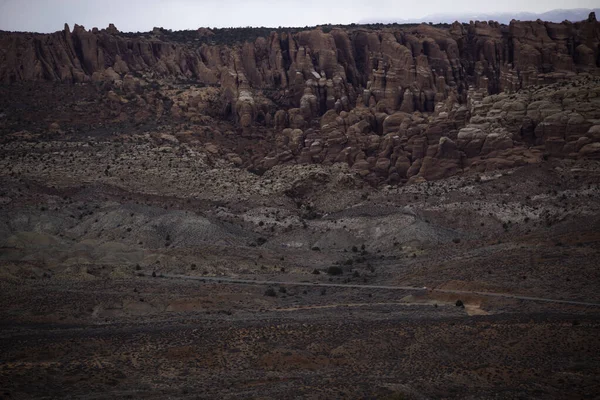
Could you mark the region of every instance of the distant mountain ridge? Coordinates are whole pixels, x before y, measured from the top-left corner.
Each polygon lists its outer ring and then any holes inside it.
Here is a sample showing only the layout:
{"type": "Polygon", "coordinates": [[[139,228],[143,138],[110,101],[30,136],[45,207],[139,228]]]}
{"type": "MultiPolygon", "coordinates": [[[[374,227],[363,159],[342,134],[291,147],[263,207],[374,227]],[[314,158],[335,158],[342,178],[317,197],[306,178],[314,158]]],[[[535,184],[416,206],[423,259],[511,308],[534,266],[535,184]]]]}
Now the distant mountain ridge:
{"type": "Polygon", "coordinates": [[[541,13],[522,12],[514,13],[507,12],[505,13],[473,13],[431,14],[421,18],[407,19],[396,18],[376,19],[367,19],[359,21],[359,23],[412,23],[431,22],[435,24],[440,23],[452,23],[455,21],[463,22],[476,21],[487,21],[491,20],[505,24],[509,24],[511,20],[529,21],[540,19],[544,21],[561,23],[565,20],[575,22],[585,20],[591,12],[600,13],[600,8],[591,9],[581,8],[575,9],[556,9],[541,13]]]}

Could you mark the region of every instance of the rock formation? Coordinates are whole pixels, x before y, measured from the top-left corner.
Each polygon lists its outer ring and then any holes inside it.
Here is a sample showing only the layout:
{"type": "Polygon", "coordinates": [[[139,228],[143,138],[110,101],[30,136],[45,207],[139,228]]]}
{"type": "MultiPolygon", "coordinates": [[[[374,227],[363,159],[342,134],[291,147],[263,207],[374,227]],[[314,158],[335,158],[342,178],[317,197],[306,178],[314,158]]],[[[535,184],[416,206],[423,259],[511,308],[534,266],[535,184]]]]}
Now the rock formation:
{"type": "Polygon", "coordinates": [[[267,35],[229,40],[230,29],[216,32],[207,29],[171,33],[158,28],[148,34],[123,34],[113,25],[101,30],[76,26],[49,35],[0,32],[0,82],[8,85],[51,81],[63,84],[97,85],[112,121],[132,121],[138,124],[150,118],[172,118],[174,122],[207,126],[207,118],[225,121],[244,138],[261,137],[262,152],[249,155],[232,148],[227,154],[238,164],[264,171],[280,163],[345,163],[372,184],[438,179],[471,168],[482,170],[515,166],[539,161],[544,156],[577,157],[600,157],[600,124],[600,24],[592,14],[585,22],[559,24],[539,21],[512,21],[508,26],[489,21],[447,25],[389,26],[378,29],[363,26],[305,30],[276,30],[267,35]]]}

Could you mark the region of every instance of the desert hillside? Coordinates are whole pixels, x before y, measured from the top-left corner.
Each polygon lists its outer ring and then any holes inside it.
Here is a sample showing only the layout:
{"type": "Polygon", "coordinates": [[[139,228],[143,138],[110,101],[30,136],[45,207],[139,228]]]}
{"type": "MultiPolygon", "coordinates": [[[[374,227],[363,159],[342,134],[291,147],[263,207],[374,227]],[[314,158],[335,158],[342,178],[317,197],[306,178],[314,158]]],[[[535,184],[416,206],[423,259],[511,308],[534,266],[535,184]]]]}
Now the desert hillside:
{"type": "Polygon", "coordinates": [[[158,28],[148,33],[123,33],[113,26],[100,30],[77,26],[50,34],[0,32],[0,399],[82,398],[89,399],[591,399],[600,393],[600,26],[593,13],[582,22],[512,21],[508,26],[492,22],[444,25],[360,25],[289,29],[238,28],[173,32],[158,28]]]}

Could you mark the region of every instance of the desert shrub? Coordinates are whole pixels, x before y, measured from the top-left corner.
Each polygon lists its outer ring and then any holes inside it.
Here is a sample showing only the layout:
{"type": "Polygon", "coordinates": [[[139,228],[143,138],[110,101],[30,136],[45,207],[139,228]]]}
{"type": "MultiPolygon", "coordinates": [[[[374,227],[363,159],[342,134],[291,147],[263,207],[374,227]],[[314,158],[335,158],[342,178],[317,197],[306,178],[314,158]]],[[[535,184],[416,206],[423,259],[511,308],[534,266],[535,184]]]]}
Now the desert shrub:
{"type": "Polygon", "coordinates": [[[454,238],[453,237],[452,242],[456,244],[460,243],[460,239],[458,238],[454,238]]]}
{"type": "Polygon", "coordinates": [[[327,273],[330,275],[342,275],[343,273],[343,269],[337,266],[332,266],[327,269],[327,273]]]}
{"type": "Polygon", "coordinates": [[[280,293],[287,293],[287,289],[284,287],[280,287],[279,290],[280,293]]]}
{"type": "Polygon", "coordinates": [[[462,300],[458,299],[455,304],[457,307],[461,307],[464,308],[464,304],[462,300]]]}
{"type": "Polygon", "coordinates": [[[317,275],[321,274],[319,273],[321,272],[317,269],[314,269],[312,272],[312,274],[317,275]]]}
{"type": "Polygon", "coordinates": [[[267,296],[272,297],[276,297],[276,293],[274,289],[273,288],[269,288],[265,291],[264,295],[267,296]]]}

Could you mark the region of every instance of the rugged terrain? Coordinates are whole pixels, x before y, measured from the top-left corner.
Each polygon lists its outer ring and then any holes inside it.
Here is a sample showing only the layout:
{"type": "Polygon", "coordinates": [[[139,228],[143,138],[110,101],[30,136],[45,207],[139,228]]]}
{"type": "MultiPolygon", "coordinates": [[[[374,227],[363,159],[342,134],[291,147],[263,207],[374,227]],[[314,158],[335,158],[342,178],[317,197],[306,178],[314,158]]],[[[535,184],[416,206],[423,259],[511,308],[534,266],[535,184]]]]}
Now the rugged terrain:
{"type": "Polygon", "coordinates": [[[377,399],[594,398],[600,391],[600,158],[600,25],[593,16],[579,23],[512,22],[509,26],[488,22],[442,26],[359,26],[265,31],[260,29],[180,32],[121,33],[113,26],[104,30],[76,28],[49,35],[0,32],[0,260],[0,397],[5,398],[360,398],[377,399]]]}
{"type": "Polygon", "coordinates": [[[311,30],[230,29],[171,32],[158,28],[149,33],[123,34],[115,28],[87,30],[81,26],[47,35],[0,32],[0,81],[10,85],[3,90],[2,130],[36,133],[86,131],[92,129],[147,131],[159,127],[197,139],[215,154],[235,164],[261,172],[281,164],[322,164],[345,163],[373,184],[439,179],[468,169],[487,170],[535,163],[545,154],[573,158],[600,158],[598,145],[600,46],[600,26],[593,12],[586,21],[561,23],[512,21],[508,26],[489,21],[447,25],[318,27],[311,30]],[[541,85],[559,84],[547,92],[541,85]]]}

